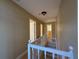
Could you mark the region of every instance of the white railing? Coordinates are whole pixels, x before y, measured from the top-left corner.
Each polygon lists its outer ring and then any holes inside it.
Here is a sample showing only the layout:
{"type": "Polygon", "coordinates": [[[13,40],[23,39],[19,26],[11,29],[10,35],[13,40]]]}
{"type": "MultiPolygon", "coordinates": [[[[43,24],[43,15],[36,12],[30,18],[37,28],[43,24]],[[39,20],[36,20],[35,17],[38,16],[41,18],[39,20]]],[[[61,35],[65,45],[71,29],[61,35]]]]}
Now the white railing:
{"type": "Polygon", "coordinates": [[[70,46],[69,49],[70,47],[70,51],[63,51],[51,48],[41,46],[29,43],[28,46],[28,59],[36,59],[34,57],[33,53],[34,54],[34,49],[37,49],[38,50],[38,55],[37,53],[38,57],[37,59],[40,59],[40,52],[39,54],[40,51],[44,51],[44,58],[46,59],[46,54],[47,52],[52,53],[52,59],[55,59],[55,55],[59,55],[62,56],[62,59],[66,59],[64,58],[67,57],[70,59],[74,59],[73,56],[73,50],[70,46]],[[31,55],[31,50],[32,48],[32,51],[33,55],[32,53],[31,55]],[[32,57],[30,56],[32,55],[32,57]]]}

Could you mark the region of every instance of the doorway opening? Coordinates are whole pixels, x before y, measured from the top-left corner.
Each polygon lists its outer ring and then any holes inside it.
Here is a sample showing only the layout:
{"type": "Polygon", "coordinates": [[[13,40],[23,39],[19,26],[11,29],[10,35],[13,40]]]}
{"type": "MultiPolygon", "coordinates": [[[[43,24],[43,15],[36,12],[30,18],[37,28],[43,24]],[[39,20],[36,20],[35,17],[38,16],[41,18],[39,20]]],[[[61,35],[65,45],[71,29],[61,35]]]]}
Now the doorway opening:
{"type": "Polygon", "coordinates": [[[44,36],[43,35],[43,24],[40,24],[40,37],[44,36]]]}
{"type": "Polygon", "coordinates": [[[30,20],[30,42],[33,42],[36,38],[36,21],[35,21],[31,19],[30,20]]]}
{"type": "Polygon", "coordinates": [[[51,39],[52,37],[52,24],[47,24],[47,35],[48,39],[51,39]]]}

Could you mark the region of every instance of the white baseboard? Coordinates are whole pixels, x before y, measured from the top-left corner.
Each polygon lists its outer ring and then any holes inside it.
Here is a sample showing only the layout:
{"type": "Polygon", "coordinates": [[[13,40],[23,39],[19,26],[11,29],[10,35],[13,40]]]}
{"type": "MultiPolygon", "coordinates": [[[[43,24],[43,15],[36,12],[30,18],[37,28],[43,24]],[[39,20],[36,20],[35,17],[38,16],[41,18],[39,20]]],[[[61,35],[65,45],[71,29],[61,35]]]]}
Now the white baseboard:
{"type": "Polygon", "coordinates": [[[16,57],[18,58],[15,59],[21,59],[27,52],[27,51],[26,49],[23,53],[16,57]]]}

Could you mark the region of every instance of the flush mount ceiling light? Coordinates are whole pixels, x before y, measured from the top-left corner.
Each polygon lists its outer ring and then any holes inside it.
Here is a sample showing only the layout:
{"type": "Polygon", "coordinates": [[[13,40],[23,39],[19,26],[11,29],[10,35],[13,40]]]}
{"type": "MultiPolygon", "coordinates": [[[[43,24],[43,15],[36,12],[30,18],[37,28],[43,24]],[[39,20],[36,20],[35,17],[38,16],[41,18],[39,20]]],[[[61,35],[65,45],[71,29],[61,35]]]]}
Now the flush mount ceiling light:
{"type": "Polygon", "coordinates": [[[46,11],[42,11],[41,13],[44,17],[47,13],[46,11]]]}

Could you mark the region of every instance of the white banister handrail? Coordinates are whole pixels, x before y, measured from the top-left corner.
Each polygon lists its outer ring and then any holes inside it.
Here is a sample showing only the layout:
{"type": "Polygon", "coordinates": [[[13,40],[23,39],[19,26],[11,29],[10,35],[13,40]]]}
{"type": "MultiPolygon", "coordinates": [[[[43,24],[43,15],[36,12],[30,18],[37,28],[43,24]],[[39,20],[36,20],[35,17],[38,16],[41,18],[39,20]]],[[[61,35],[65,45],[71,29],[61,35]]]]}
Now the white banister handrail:
{"type": "MultiPolygon", "coordinates": [[[[41,46],[29,43],[28,46],[28,59],[30,59],[30,48],[36,49],[39,50],[44,51],[46,55],[46,52],[48,52],[59,55],[63,56],[68,57],[71,59],[73,59],[73,50],[71,48],[70,51],[63,51],[51,48],[41,46]]],[[[53,54],[53,56],[54,56],[54,55],[53,54]]]]}

